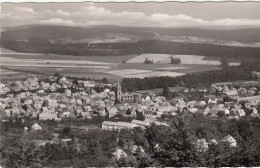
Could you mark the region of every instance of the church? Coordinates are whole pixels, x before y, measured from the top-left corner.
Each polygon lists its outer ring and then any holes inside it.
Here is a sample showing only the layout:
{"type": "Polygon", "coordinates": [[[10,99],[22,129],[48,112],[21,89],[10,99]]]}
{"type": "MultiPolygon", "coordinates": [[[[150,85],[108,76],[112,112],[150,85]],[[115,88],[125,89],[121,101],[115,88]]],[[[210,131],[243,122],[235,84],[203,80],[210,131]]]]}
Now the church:
{"type": "Polygon", "coordinates": [[[121,85],[119,80],[118,78],[117,87],[117,92],[116,97],[117,95],[116,99],[121,103],[132,103],[139,102],[139,100],[141,97],[141,95],[140,94],[136,94],[132,92],[133,93],[123,93],[121,89],[121,85]]]}

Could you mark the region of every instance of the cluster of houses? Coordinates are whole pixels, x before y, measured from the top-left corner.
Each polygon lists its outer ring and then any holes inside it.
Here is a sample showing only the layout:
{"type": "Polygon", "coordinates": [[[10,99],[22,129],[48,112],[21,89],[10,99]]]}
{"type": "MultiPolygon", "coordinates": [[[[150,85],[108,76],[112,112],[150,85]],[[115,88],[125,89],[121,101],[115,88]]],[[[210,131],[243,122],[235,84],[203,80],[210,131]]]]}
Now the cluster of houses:
{"type": "Polygon", "coordinates": [[[112,117],[119,114],[128,117],[136,118],[138,115],[142,115],[145,123],[140,124],[134,120],[130,123],[118,122],[119,123],[109,122],[103,122],[102,129],[112,129],[131,128],[137,125],[146,125],[150,123],[145,120],[154,122],[164,114],[175,115],[180,115],[183,113],[201,113],[211,117],[226,116],[230,119],[237,119],[246,115],[246,111],[251,111],[251,117],[259,118],[259,113],[257,109],[260,99],[259,91],[256,87],[246,88],[240,87],[238,89],[224,85],[213,85],[207,89],[192,89],[184,88],[181,92],[185,94],[195,91],[204,92],[204,96],[202,99],[188,100],[183,97],[178,97],[168,100],[163,96],[153,93],[122,93],[120,82],[117,83],[117,91],[112,91],[108,88],[98,93],[93,89],[96,85],[94,81],[87,81],[77,80],[82,87],[74,85],[72,81],[65,78],[59,78],[54,76],[50,76],[48,81],[39,81],[35,76],[24,81],[18,81],[7,86],[3,84],[0,85],[0,93],[4,93],[0,98],[0,112],[2,116],[11,117],[18,116],[28,116],[37,118],[40,120],[46,120],[50,119],[59,120],[63,118],[89,118],[101,116],[105,116],[112,117]]]}
{"type": "MultiPolygon", "coordinates": [[[[202,113],[203,115],[211,117],[215,119],[220,116],[226,116],[230,120],[234,119],[238,119],[241,117],[246,116],[246,111],[251,111],[250,116],[254,118],[260,118],[257,108],[260,102],[260,93],[258,89],[254,87],[249,88],[245,88],[241,87],[237,89],[233,87],[229,87],[226,85],[219,86],[213,85],[208,89],[191,89],[185,88],[180,91],[184,93],[193,92],[205,92],[204,97],[200,100],[187,100],[183,97],[176,97],[171,100],[167,100],[162,96],[157,96],[154,93],[149,95],[145,94],[141,94],[141,101],[137,103],[127,103],[115,105],[113,112],[108,114],[112,116],[119,113],[125,115],[136,116],[136,113],[143,113],[145,120],[150,120],[155,121],[159,118],[164,114],[176,115],[186,113],[202,113]],[[127,112],[123,114],[121,111],[127,112]],[[228,100],[224,99],[228,98],[228,100]]],[[[129,129],[136,126],[135,119],[131,123],[117,122],[113,122],[105,121],[102,126],[102,129],[111,130],[119,130],[123,128],[129,129]]]]}

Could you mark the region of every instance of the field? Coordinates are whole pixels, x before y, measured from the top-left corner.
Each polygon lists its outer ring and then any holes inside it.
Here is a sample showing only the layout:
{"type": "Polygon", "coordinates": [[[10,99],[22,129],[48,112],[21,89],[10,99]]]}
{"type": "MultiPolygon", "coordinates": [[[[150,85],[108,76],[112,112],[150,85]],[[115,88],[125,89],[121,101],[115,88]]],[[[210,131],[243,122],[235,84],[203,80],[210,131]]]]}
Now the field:
{"type": "Polygon", "coordinates": [[[218,60],[214,57],[213,58],[209,57],[188,55],[173,55],[181,59],[182,63],[178,65],[174,64],[170,64],[170,59],[171,55],[167,54],[147,54],[137,55],[115,56],[72,56],[68,55],[44,54],[37,54],[17,53],[14,51],[3,49],[1,51],[0,64],[9,69],[0,71],[0,74],[6,77],[6,75],[19,76],[19,75],[24,76],[31,74],[52,75],[56,72],[67,76],[82,77],[98,79],[106,78],[111,81],[115,81],[119,78],[141,78],[159,76],[167,76],[174,77],[184,75],[188,73],[220,69],[218,60]],[[143,63],[146,58],[154,60],[154,64],[145,64],[143,63]],[[126,64],[122,62],[126,60],[126,64]]]}
{"type": "Polygon", "coordinates": [[[117,75],[123,77],[129,78],[132,77],[137,78],[141,78],[159,76],[169,76],[174,77],[183,75],[187,73],[196,72],[200,72],[210,70],[217,70],[221,68],[217,66],[207,65],[191,65],[185,64],[181,65],[165,64],[153,64],[133,63],[127,63],[125,64],[119,64],[118,66],[105,71],[104,72],[111,74],[117,75]]]}
{"type": "MultiPolygon", "coordinates": [[[[155,63],[169,64],[171,61],[170,62],[171,57],[173,57],[181,59],[181,64],[185,64],[194,65],[194,64],[199,65],[220,65],[220,59],[215,57],[209,57],[209,59],[208,60],[206,56],[190,55],[179,55],[161,54],[142,54],[138,56],[131,59],[126,62],[129,63],[143,63],[146,59],[151,60],[155,63]]],[[[239,60],[230,60],[230,65],[237,65],[241,64],[237,61],[239,60]]]]}

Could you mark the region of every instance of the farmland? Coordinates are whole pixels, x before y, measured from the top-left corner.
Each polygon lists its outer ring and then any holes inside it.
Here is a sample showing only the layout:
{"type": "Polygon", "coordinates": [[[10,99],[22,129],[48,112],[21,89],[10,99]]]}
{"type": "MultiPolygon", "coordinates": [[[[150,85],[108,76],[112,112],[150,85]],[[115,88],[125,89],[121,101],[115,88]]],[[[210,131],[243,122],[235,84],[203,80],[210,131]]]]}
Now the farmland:
{"type": "MultiPolygon", "coordinates": [[[[68,76],[101,79],[105,77],[111,81],[116,81],[118,77],[121,78],[141,78],[159,76],[167,76],[174,77],[184,75],[188,73],[220,69],[218,58],[201,56],[185,55],[175,55],[173,56],[181,59],[182,63],[178,65],[174,64],[170,64],[170,54],[149,54],[117,56],[76,56],[66,55],[46,54],[20,53],[2,48],[2,53],[0,58],[1,66],[8,67],[8,71],[2,71],[1,74],[6,74],[10,71],[9,76],[13,73],[20,74],[18,73],[24,74],[28,73],[33,74],[51,75],[56,72],[68,76]],[[155,64],[145,64],[143,63],[146,58],[153,60],[155,64]]],[[[231,60],[235,63],[236,60],[231,60]]]]}
{"type": "MultiPolygon", "coordinates": [[[[214,60],[211,56],[208,60],[206,56],[192,55],[179,55],[161,54],[142,54],[138,56],[131,59],[126,62],[131,63],[142,63],[144,62],[146,58],[150,60],[153,60],[154,63],[158,63],[169,64],[170,62],[171,57],[173,57],[181,59],[181,64],[186,64],[195,65],[193,64],[200,65],[220,65],[220,59],[213,56],[214,60]]],[[[238,65],[240,64],[238,60],[234,60],[234,59],[230,61],[230,65],[238,65]]]]}

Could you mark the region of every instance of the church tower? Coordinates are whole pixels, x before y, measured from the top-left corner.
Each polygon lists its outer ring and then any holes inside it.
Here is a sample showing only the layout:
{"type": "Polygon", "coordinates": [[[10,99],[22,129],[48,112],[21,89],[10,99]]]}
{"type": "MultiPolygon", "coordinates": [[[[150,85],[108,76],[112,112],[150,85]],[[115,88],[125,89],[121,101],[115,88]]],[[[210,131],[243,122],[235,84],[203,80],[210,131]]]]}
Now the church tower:
{"type": "Polygon", "coordinates": [[[118,77],[117,88],[117,97],[116,97],[119,102],[121,103],[121,95],[122,97],[121,85],[118,77]]]}

